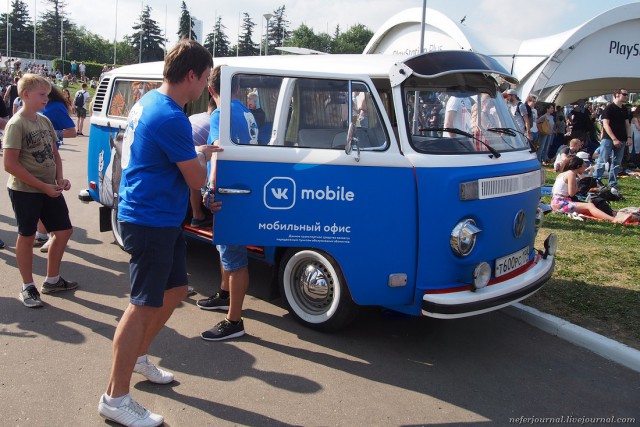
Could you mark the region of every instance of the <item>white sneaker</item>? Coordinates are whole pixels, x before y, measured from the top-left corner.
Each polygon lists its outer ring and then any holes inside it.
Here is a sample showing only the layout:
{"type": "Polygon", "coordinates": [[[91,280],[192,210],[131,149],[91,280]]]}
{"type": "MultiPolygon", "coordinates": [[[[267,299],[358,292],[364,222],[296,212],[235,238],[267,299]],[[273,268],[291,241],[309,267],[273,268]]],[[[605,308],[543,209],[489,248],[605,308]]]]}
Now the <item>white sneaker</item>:
{"type": "Polygon", "coordinates": [[[146,377],[150,381],[154,383],[161,384],[166,384],[171,383],[174,379],[174,375],[157,367],[151,362],[147,360],[148,362],[136,363],[134,368],[134,372],[138,373],[146,377]]]}
{"type": "Polygon", "coordinates": [[[49,238],[40,248],[40,252],[44,253],[48,253],[48,250],[52,242],[52,238],[49,238]]]}
{"type": "Polygon", "coordinates": [[[153,427],[162,425],[164,421],[163,416],[151,412],[138,403],[129,396],[126,396],[119,407],[114,407],[110,406],[105,402],[102,396],[98,406],[99,414],[103,417],[128,427],[153,427]]]}

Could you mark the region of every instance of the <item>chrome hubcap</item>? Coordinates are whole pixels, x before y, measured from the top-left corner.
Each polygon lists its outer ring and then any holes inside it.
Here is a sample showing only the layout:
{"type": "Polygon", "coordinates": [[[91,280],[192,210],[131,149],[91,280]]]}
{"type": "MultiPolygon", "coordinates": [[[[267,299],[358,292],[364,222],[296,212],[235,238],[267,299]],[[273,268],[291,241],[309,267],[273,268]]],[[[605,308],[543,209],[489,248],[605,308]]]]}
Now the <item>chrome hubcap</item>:
{"type": "Polygon", "coordinates": [[[308,312],[313,313],[322,313],[329,307],[334,297],[333,279],[328,271],[322,264],[317,262],[308,261],[306,262],[301,262],[294,273],[294,281],[295,285],[294,292],[294,296],[299,305],[308,312]]]}

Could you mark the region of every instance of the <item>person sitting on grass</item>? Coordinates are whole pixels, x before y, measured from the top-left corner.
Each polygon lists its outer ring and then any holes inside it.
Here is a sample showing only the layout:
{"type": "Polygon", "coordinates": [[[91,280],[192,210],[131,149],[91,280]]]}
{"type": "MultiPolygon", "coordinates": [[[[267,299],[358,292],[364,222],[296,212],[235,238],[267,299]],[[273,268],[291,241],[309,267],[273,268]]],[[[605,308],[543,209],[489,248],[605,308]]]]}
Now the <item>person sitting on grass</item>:
{"type": "Polygon", "coordinates": [[[578,138],[574,138],[569,141],[569,146],[563,145],[558,148],[556,158],[554,162],[554,170],[559,173],[563,164],[567,157],[572,154],[574,155],[578,153],[581,149],[584,143],[578,138]]]}
{"type": "Polygon", "coordinates": [[[582,175],[587,167],[583,160],[575,155],[568,155],[562,166],[561,171],[556,178],[552,191],[551,208],[556,212],[569,214],[573,213],[584,214],[600,219],[622,224],[630,218],[629,214],[620,213],[614,217],[600,210],[592,203],[579,202],[573,201],[572,197],[576,195],[578,188],[578,175],[582,175]]]}

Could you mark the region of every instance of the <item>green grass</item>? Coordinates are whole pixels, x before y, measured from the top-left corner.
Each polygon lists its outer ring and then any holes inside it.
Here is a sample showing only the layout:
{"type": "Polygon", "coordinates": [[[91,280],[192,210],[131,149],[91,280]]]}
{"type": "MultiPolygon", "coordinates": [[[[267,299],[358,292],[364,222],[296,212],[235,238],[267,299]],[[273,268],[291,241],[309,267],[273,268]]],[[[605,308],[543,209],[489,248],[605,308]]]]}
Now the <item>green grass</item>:
{"type": "MultiPolygon", "coordinates": [[[[542,289],[523,303],[639,349],[640,349],[640,257],[640,226],[622,226],[603,221],[588,220],[584,222],[573,220],[565,215],[548,213],[535,245],[542,248],[542,242],[550,232],[558,234],[559,248],[556,257],[556,268],[552,277],[542,289]]],[[[624,197],[622,201],[610,203],[614,210],[627,206],[640,206],[640,179],[628,177],[619,179],[619,188],[624,197]]],[[[547,170],[546,185],[553,185],[557,173],[547,170]]],[[[545,196],[542,201],[549,203],[551,197],[545,196]]]]}

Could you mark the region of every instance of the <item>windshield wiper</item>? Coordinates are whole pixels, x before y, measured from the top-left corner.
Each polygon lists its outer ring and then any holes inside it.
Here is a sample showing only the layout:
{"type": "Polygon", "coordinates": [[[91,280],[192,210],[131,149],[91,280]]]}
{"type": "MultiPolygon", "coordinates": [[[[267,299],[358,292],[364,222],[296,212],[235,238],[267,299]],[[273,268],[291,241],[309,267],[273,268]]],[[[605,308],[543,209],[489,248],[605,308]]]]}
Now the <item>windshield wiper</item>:
{"type": "Polygon", "coordinates": [[[511,136],[516,136],[516,133],[522,135],[524,138],[528,143],[530,147],[530,153],[532,153],[536,152],[536,148],[534,147],[533,142],[528,139],[525,133],[521,132],[522,131],[511,129],[513,128],[490,128],[486,130],[497,132],[500,133],[505,133],[511,136]]]}
{"type": "Polygon", "coordinates": [[[418,131],[425,132],[432,131],[437,132],[441,131],[460,135],[465,136],[479,142],[488,149],[495,158],[500,158],[501,154],[487,143],[476,137],[472,134],[467,132],[460,129],[454,128],[442,127],[444,128],[422,128],[418,131]]]}
{"type": "Polygon", "coordinates": [[[516,131],[510,128],[488,128],[487,131],[504,134],[506,134],[510,136],[516,136],[516,131]]]}

